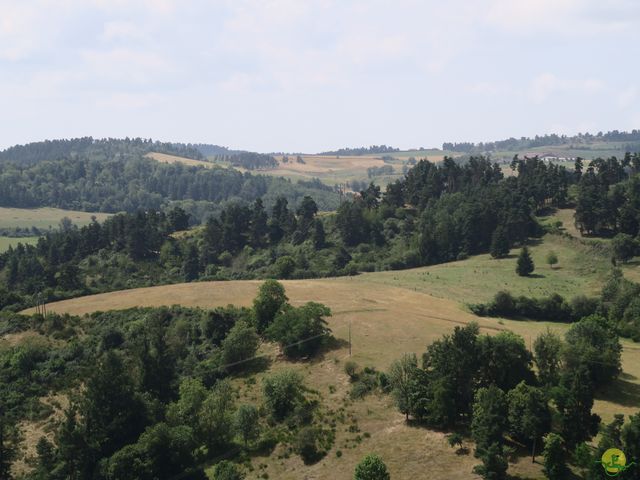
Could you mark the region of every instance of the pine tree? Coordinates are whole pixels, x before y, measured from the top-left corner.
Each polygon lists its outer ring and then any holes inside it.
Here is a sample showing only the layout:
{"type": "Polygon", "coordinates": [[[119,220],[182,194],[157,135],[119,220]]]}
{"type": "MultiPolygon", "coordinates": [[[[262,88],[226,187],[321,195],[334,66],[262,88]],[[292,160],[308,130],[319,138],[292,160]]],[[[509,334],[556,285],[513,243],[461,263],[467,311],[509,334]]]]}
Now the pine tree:
{"type": "Polygon", "coordinates": [[[313,244],[315,249],[318,250],[322,249],[325,245],[326,239],[324,227],[322,222],[320,219],[316,219],[314,223],[314,229],[312,237],[313,244]]]}
{"type": "Polygon", "coordinates": [[[182,271],[184,276],[185,281],[190,282],[198,278],[199,271],[200,269],[199,264],[199,260],[198,251],[195,245],[190,245],[185,259],[182,267],[182,271]]]}
{"type": "Polygon", "coordinates": [[[500,226],[493,232],[490,249],[490,253],[493,258],[502,258],[506,257],[509,253],[509,243],[506,230],[500,226]]]}
{"type": "Polygon", "coordinates": [[[533,272],[535,267],[532,259],[528,249],[525,245],[521,250],[519,255],[517,261],[516,273],[520,276],[528,276],[533,272]]]}

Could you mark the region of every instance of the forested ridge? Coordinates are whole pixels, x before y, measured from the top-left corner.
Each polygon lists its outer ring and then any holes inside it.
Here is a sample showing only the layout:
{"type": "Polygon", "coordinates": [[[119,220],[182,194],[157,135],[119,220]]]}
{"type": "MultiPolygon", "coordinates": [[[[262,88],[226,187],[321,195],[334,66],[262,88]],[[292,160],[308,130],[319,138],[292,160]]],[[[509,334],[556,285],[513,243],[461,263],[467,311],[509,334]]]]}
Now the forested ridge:
{"type": "Polygon", "coordinates": [[[88,157],[107,158],[119,155],[126,156],[138,156],[153,152],[165,153],[200,160],[204,158],[196,146],[177,143],[153,141],[152,139],[133,138],[117,139],[113,138],[97,139],[90,137],[83,137],[72,139],[48,140],[10,147],[0,152],[0,162],[9,162],[23,166],[30,166],[42,161],[69,158],[88,157]]]}
{"type": "Polygon", "coordinates": [[[472,142],[445,142],[442,146],[442,150],[474,154],[497,151],[512,151],[537,147],[567,145],[573,145],[577,148],[589,148],[589,144],[595,142],[630,142],[627,146],[627,150],[633,150],[637,149],[640,142],[640,130],[634,130],[628,132],[615,130],[607,132],[599,132],[595,134],[587,133],[582,133],[572,136],[554,134],[538,135],[531,137],[511,138],[499,141],[474,143],[472,142]]]}
{"type": "Polygon", "coordinates": [[[268,204],[281,194],[294,204],[306,194],[313,194],[321,208],[325,210],[337,207],[339,194],[307,184],[297,184],[281,178],[253,175],[222,167],[205,168],[187,166],[179,163],[163,164],[136,154],[129,157],[119,153],[114,155],[81,156],[41,161],[34,165],[25,167],[11,163],[0,163],[0,206],[26,208],[47,206],[68,209],[101,212],[111,212],[159,209],[172,202],[186,202],[184,206],[197,216],[197,203],[208,202],[209,212],[216,205],[229,200],[242,200],[249,201],[263,197],[268,204]]]}

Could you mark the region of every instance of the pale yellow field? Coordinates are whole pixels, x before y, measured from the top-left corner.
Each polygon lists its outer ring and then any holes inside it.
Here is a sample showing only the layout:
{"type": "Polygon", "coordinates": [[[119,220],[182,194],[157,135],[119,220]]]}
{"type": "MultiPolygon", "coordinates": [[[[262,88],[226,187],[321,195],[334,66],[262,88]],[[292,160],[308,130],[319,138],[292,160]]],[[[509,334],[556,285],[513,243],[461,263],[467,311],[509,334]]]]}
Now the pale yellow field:
{"type": "Polygon", "coordinates": [[[40,229],[57,228],[61,219],[67,217],[71,219],[74,224],[81,226],[89,224],[94,216],[100,223],[112,215],[112,214],[87,212],[52,208],[37,208],[33,209],[11,208],[0,207],[0,228],[29,228],[34,226],[40,229]]]}
{"type": "Polygon", "coordinates": [[[148,157],[159,162],[172,164],[173,163],[181,163],[190,166],[202,166],[206,168],[211,168],[215,165],[213,163],[204,161],[181,157],[162,153],[152,152],[146,155],[148,157]]]}

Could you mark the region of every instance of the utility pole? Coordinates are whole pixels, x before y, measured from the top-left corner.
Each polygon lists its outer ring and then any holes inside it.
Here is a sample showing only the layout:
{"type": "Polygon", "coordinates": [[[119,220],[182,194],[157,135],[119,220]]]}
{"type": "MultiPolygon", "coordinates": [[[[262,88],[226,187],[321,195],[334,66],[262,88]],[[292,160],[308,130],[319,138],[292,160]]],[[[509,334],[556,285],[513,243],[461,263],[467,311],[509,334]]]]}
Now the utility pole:
{"type": "Polygon", "coordinates": [[[352,351],[351,333],[351,319],[349,319],[349,357],[351,357],[352,351]]]}

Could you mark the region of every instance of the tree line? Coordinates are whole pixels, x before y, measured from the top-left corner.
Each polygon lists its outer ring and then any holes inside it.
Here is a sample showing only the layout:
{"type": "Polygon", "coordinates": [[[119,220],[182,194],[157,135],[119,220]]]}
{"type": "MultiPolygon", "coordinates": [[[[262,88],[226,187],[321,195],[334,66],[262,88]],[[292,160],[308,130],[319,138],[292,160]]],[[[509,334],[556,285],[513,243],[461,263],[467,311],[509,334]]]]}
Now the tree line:
{"type": "Polygon", "coordinates": [[[629,132],[616,130],[594,134],[588,133],[580,133],[574,136],[561,135],[555,134],[537,135],[534,137],[522,137],[518,139],[512,137],[508,139],[498,141],[473,143],[474,142],[445,142],[442,146],[442,150],[465,153],[476,154],[485,152],[500,151],[509,151],[527,149],[536,147],[553,146],[572,144],[576,144],[576,148],[582,148],[582,144],[596,141],[615,142],[640,142],[640,130],[635,129],[629,132]]]}
{"type": "Polygon", "coordinates": [[[367,147],[343,148],[336,150],[321,152],[317,155],[334,155],[351,156],[373,154],[391,153],[400,151],[400,149],[385,145],[374,145],[367,147]]]}
{"type": "Polygon", "coordinates": [[[95,139],[91,137],[82,137],[70,139],[48,140],[10,147],[0,152],[0,162],[8,162],[23,166],[31,166],[43,161],[67,158],[92,157],[109,158],[117,155],[132,156],[138,156],[153,152],[163,153],[200,160],[205,158],[195,146],[177,143],[153,141],[152,139],[134,138],[117,139],[113,138],[95,139]]]}
{"type": "Polygon", "coordinates": [[[266,170],[276,168],[278,167],[278,162],[273,155],[250,152],[235,152],[231,153],[214,155],[214,160],[219,161],[226,162],[233,166],[244,168],[248,170],[266,170]]]}
{"type": "Polygon", "coordinates": [[[581,233],[589,235],[603,235],[607,236],[621,233],[636,237],[640,231],[640,167],[640,154],[626,154],[621,161],[614,157],[606,159],[597,159],[591,162],[585,172],[581,161],[576,162],[575,173],[579,180],[577,186],[575,223],[581,233]]]}

